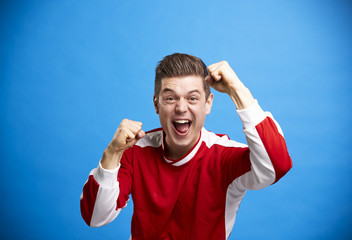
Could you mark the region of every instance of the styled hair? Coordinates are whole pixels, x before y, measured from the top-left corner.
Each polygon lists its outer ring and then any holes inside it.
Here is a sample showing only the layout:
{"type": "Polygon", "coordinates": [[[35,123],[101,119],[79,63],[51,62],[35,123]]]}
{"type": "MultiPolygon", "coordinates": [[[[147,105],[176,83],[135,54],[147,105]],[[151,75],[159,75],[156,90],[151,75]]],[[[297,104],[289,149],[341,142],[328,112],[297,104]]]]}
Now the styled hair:
{"type": "MultiPolygon", "coordinates": [[[[160,91],[163,78],[177,77],[184,76],[199,76],[204,79],[208,74],[206,66],[203,61],[199,58],[191,55],[179,53],[174,53],[163,58],[158,64],[155,70],[155,84],[154,93],[156,98],[158,98],[160,91]]],[[[210,92],[210,88],[209,84],[203,81],[203,85],[206,99],[208,99],[210,92]]]]}

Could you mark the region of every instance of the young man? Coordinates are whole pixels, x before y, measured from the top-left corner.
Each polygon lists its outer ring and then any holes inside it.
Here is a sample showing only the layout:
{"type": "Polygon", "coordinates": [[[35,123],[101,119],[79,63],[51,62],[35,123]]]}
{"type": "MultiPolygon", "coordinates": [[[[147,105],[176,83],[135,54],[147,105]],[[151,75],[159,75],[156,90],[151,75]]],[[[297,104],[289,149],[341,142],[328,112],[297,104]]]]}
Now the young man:
{"type": "Polygon", "coordinates": [[[142,129],[142,123],[126,119],[121,122],[111,142],[106,149],[98,167],[91,172],[81,194],[81,213],[88,226],[97,227],[102,226],[112,221],[126,205],[131,193],[134,204],[131,230],[133,239],[227,239],[231,232],[239,205],[247,189],[261,189],[275,183],[293,166],[280,128],[269,113],[263,111],[249,91],[238,78],[227,62],[223,61],[206,67],[200,59],[189,55],[176,53],[165,57],[156,68],[154,103],[156,112],[159,116],[162,128],[145,133],[142,129]],[[209,85],[218,91],[227,93],[233,101],[243,124],[248,146],[231,140],[225,135],[217,135],[203,128],[206,115],[209,114],[212,106],[213,96],[210,92],[209,85]]]}

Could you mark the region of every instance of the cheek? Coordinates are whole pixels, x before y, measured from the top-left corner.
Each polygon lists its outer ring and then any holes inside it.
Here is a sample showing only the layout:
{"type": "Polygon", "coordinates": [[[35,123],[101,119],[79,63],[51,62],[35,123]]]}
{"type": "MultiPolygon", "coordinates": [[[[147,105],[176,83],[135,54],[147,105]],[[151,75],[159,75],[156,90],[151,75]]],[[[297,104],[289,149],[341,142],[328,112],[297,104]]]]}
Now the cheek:
{"type": "Polygon", "coordinates": [[[210,113],[211,109],[211,108],[207,103],[205,110],[205,114],[208,115],[210,113]]]}
{"type": "Polygon", "coordinates": [[[158,112],[160,120],[164,121],[164,122],[168,119],[169,119],[172,113],[172,107],[171,109],[168,105],[168,107],[162,106],[159,105],[158,112]]]}
{"type": "Polygon", "coordinates": [[[202,118],[203,115],[206,115],[207,109],[206,105],[204,104],[200,104],[198,105],[191,105],[190,108],[189,108],[193,115],[198,118],[198,117],[202,118]]]}
{"type": "Polygon", "coordinates": [[[168,114],[172,113],[174,109],[174,105],[170,104],[159,104],[159,109],[158,107],[160,114],[161,112],[167,114],[168,114]]]}

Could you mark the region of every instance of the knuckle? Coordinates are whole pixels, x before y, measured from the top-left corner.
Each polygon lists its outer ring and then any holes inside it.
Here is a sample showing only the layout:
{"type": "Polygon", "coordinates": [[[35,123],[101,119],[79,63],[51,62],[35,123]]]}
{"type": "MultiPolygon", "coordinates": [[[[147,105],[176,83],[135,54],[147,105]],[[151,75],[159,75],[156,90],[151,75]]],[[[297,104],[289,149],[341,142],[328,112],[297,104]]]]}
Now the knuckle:
{"type": "Polygon", "coordinates": [[[225,60],[224,60],[220,62],[223,63],[221,64],[228,65],[228,62],[225,60]]]}

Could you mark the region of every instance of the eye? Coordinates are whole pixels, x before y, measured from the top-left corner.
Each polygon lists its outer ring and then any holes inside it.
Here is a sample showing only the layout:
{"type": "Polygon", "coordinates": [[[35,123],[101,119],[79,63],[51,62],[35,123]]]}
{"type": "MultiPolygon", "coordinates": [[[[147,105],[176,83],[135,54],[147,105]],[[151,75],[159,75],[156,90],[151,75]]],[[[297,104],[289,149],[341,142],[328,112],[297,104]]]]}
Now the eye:
{"type": "Polygon", "coordinates": [[[198,100],[198,98],[197,97],[193,96],[188,99],[192,102],[194,102],[198,100]]]}
{"type": "Polygon", "coordinates": [[[175,102],[176,98],[173,96],[168,96],[164,98],[165,102],[170,103],[171,103],[175,102]]]}

